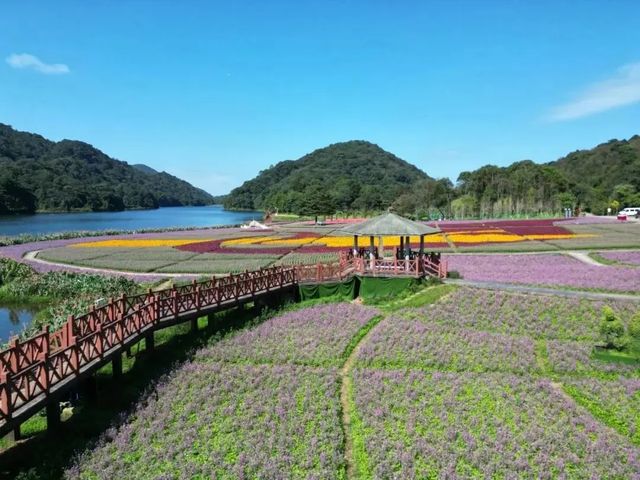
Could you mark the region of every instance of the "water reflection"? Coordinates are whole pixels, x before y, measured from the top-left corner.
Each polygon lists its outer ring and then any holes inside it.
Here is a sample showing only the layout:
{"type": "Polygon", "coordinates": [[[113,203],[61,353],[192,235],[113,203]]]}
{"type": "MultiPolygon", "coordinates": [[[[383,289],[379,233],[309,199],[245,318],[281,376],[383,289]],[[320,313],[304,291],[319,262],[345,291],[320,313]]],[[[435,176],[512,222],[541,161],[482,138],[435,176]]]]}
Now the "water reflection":
{"type": "Polygon", "coordinates": [[[3,343],[7,341],[13,336],[19,334],[29,326],[34,317],[37,312],[37,308],[30,305],[10,305],[0,304],[0,342],[3,343]]]}

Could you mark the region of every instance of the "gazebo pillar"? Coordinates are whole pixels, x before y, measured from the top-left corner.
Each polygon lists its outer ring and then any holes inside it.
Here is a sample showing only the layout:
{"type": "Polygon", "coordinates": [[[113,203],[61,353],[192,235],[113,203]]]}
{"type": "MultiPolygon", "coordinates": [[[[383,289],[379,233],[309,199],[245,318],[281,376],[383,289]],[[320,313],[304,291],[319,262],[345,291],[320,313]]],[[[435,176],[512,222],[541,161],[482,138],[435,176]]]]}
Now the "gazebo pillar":
{"type": "Polygon", "coordinates": [[[380,258],[384,258],[384,245],[383,236],[381,235],[377,238],[379,238],[379,254],[380,258]]]}
{"type": "Polygon", "coordinates": [[[353,250],[354,256],[357,256],[358,254],[358,235],[354,235],[353,238],[353,250]]]}
{"type": "Polygon", "coordinates": [[[404,257],[404,237],[402,236],[400,236],[400,252],[403,259],[404,257]]]}
{"type": "Polygon", "coordinates": [[[374,237],[372,234],[370,237],[370,265],[371,271],[375,271],[375,258],[374,251],[375,253],[374,237]]]}
{"type": "Polygon", "coordinates": [[[422,274],[424,269],[423,270],[424,261],[423,263],[424,253],[424,235],[420,235],[420,240],[419,261],[418,273],[422,274]]]}

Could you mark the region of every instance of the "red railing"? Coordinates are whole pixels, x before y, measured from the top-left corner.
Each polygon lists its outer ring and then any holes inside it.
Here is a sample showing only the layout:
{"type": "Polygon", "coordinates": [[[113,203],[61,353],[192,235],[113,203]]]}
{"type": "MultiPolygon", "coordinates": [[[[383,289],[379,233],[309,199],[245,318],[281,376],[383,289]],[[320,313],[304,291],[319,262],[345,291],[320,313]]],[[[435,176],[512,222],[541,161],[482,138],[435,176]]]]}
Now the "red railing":
{"type": "Polygon", "coordinates": [[[338,262],[329,264],[301,265],[290,267],[275,267],[193,283],[183,286],[132,296],[124,295],[77,317],[71,316],[61,328],[51,333],[46,326],[41,333],[23,341],[13,338],[8,348],[0,353],[0,426],[10,420],[15,412],[59,383],[79,374],[87,364],[109,356],[113,350],[142,336],[147,330],[165,322],[177,319],[182,314],[197,314],[200,310],[218,306],[223,303],[233,304],[240,299],[276,290],[302,282],[318,282],[342,280],[354,274],[377,275],[429,275],[444,278],[447,272],[447,261],[432,262],[426,257],[407,260],[389,259],[369,259],[341,254],[338,262]]]}
{"type": "Polygon", "coordinates": [[[15,412],[42,394],[47,394],[51,388],[61,382],[79,374],[85,365],[108,356],[111,350],[135,339],[147,330],[164,321],[172,320],[185,313],[193,313],[226,302],[233,303],[239,299],[293,285],[297,282],[295,268],[274,267],[206,281],[140,295],[115,299],[98,308],[92,308],[87,314],[77,317],[70,316],[61,328],[51,334],[46,326],[41,333],[24,341],[13,338],[8,348],[0,353],[0,425],[10,420],[15,412]]]}

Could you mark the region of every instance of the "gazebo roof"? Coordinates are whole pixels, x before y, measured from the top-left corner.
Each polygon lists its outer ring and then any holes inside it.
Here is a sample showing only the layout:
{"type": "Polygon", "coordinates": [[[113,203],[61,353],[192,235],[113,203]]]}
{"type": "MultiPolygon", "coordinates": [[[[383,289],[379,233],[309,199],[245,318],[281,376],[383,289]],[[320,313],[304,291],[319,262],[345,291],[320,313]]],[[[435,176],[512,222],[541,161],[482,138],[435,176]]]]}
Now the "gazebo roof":
{"type": "Polygon", "coordinates": [[[367,236],[392,235],[402,235],[404,236],[411,235],[415,236],[426,235],[440,232],[441,230],[400,216],[389,212],[367,220],[358,224],[348,226],[340,230],[341,233],[347,233],[352,235],[367,236]]]}

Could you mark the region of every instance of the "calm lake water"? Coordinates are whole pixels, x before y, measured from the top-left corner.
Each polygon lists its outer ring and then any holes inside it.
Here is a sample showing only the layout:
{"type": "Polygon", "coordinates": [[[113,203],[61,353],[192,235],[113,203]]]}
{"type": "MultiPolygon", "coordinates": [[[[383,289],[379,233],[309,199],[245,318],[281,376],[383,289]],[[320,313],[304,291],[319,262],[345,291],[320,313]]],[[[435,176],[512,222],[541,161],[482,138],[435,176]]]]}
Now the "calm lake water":
{"type": "Polygon", "coordinates": [[[0,304],[0,342],[6,342],[11,336],[19,334],[22,330],[30,324],[37,311],[36,307],[25,305],[8,305],[0,304]]]}
{"type": "Polygon", "coordinates": [[[0,235],[37,234],[84,230],[132,230],[173,227],[198,227],[228,225],[244,223],[253,219],[262,220],[262,212],[238,212],[225,210],[219,205],[200,207],[167,207],[154,210],[143,210],[116,212],[58,213],[10,216],[0,216],[0,235]]]}

